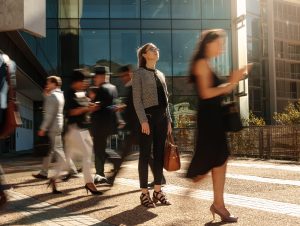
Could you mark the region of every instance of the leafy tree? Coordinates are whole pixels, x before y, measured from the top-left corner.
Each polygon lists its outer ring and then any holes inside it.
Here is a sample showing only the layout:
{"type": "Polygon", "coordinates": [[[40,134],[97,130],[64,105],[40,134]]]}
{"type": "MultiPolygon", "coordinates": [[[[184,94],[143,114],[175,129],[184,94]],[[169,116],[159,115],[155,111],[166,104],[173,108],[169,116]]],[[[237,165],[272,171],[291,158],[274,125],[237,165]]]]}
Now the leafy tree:
{"type": "Polygon", "coordinates": [[[300,107],[299,109],[300,104],[300,100],[295,103],[293,103],[289,102],[287,106],[285,107],[283,112],[281,113],[279,113],[275,112],[273,118],[277,123],[281,125],[285,125],[300,124],[300,107]]]}

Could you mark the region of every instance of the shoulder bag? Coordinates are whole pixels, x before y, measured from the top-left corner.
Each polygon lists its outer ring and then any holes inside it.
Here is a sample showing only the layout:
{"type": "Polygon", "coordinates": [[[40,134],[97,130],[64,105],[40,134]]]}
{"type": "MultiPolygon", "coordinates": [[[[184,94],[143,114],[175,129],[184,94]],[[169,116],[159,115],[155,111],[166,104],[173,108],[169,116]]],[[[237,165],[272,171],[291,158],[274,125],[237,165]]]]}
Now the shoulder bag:
{"type": "Polygon", "coordinates": [[[168,134],[165,145],[164,156],[164,168],[168,171],[175,171],[179,170],[181,166],[179,153],[177,144],[176,146],[174,142],[174,140],[172,134],[168,134]]]}

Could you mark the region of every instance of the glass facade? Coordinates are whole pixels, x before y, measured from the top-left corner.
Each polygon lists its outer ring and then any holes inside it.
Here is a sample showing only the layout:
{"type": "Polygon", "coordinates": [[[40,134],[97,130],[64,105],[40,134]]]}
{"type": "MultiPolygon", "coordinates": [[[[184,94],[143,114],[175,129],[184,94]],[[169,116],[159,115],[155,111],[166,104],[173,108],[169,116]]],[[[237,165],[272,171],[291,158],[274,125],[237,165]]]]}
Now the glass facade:
{"type": "MultiPolygon", "coordinates": [[[[47,0],[47,37],[42,39],[32,37],[24,33],[24,37],[30,42],[37,57],[49,73],[57,73],[63,77],[63,90],[68,86],[70,74],[74,68],[92,68],[96,63],[109,66],[114,74],[120,65],[131,64],[135,66],[137,62],[136,51],[138,47],[148,42],[152,42],[160,48],[160,59],[157,66],[166,76],[170,94],[170,101],[173,106],[172,110],[175,121],[175,127],[195,127],[195,121],[194,117],[197,99],[194,87],[187,80],[187,71],[189,64],[189,60],[201,31],[206,29],[221,28],[225,29],[228,35],[226,41],[225,54],[212,62],[221,77],[228,74],[232,67],[231,50],[231,0],[105,0],[47,0]]],[[[119,79],[111,77],[111,82],[116,84],[122,94],[119,79]]]]}
{"type": "Polygon", "coordinates": [[[267,90],[268,76],[267,71],[263,68],[268,68],[268,64],[267,55],[265,55],[264,50],[268,51],[267,41],[267,34],[265,33],[267,29],[267,22],[263,20],[262,15],[266,8],[262,1],[258,0],[246,0],[246,12],[247,34],[247,57],[249,63],[253,63],[253,67],[250,73],[249,78],[249,108],[255,115],[260,116],[265,118],[267,122],[270,122],[269,99],[269,94],[267,90]]]}

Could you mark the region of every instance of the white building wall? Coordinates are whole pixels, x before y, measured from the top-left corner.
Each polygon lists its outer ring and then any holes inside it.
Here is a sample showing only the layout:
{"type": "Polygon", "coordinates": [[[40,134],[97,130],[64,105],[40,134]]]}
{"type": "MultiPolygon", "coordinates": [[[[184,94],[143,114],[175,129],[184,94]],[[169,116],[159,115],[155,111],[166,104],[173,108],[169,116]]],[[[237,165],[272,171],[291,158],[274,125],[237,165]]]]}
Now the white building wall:
{"type": "Polygon", "coordinates": [[[33,148],[34,132],[33,127],[34,123],[34,119],[33,114],[34,116],[33,107],[33,101],[23,95],[19,93],[17,93],[16,97],[17,99],[19,110],[22,120],[22,127],[18,127],[15,134],[16,138],[16,151],[18,151],[29,150],[33,148]]]}
{"type": "MultiPolygon", "coordinates": [[[[247,43],[246,10],[246,0],[232,0],[232,42],[233,64],[233,68],[238,69],[244,67],[247,63],[247,43]]],[[[248,83],[248,79],[244,79],[246,80],[239,83],[239,93],[244,94],[239,98],[240,108],[240,113],[242,118],[249,118],[249,106],[248,83]]]]}

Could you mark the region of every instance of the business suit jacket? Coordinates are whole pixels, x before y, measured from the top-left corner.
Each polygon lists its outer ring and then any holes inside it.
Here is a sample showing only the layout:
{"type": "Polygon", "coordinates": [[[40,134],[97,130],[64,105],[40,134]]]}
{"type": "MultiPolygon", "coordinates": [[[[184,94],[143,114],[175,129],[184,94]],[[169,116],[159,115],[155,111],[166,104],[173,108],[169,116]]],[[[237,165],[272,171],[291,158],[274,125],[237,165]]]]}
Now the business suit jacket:
{"type": "Polygon", "coordinates": [[[117,118],[116,114],[110,107],[115,104],[114,103],[114,99],[118,97],[118,93],[116,87],[110,83],[103,83],[98,89],[98,91],[96,95],[95,102],[100,102],[100,109],[92,114],[92,130],[106,133],[111,134],[116,132],[117,124],[118,119],[117,118]]]}
{"type": "Polygon", "coordinates": [[[63,92],[59,89],[54,89],[49,96],[45,96],[43,109],[44,111],[44,115],[42,123],[40,127],[41,130],[48,131],[48,133],[54,133],[58,134],[62,132],[63,126],[63,114],[64,104],[65,102],[63,92]]]}

